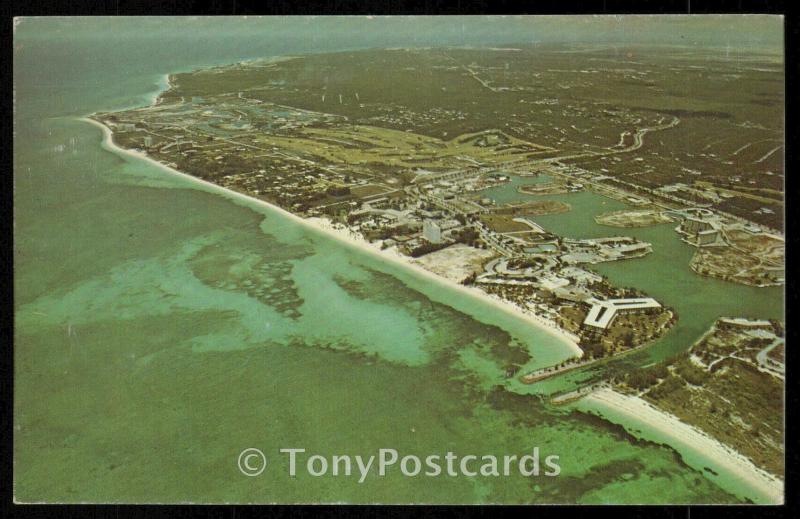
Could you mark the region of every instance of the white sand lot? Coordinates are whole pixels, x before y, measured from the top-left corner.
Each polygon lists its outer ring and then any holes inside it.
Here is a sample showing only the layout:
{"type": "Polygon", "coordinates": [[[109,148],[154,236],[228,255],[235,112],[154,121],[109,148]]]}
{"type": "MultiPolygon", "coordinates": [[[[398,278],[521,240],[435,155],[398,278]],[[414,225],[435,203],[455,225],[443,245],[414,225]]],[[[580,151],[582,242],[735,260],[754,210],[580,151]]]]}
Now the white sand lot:
{"type": "Polygon", "coordinates": [[[496,251],[480,249],[463,244],[456,244],[444,249],[427,254],[419,258],[414,259],[413,262],[432,272],[455,282],[460,283],[471,274],[483,271],[483,265],[491,259],[497,256],[496,251]]]}

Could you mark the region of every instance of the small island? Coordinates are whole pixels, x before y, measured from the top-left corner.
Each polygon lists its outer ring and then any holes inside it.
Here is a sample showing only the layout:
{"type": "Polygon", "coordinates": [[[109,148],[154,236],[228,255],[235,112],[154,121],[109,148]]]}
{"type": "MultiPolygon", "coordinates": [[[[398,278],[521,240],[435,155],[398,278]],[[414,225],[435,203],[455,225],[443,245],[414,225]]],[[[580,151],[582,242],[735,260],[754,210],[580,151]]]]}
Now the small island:
{"type": "Polygon", "coordinates": [[[655,209],[636,209],[632,210],[622,210],[605,213],[596,216],[595,221],[599,224],[612,227],[627,228],[644,227],[672,222],[674,220],[666,215],[663,210],[655,209]]]}

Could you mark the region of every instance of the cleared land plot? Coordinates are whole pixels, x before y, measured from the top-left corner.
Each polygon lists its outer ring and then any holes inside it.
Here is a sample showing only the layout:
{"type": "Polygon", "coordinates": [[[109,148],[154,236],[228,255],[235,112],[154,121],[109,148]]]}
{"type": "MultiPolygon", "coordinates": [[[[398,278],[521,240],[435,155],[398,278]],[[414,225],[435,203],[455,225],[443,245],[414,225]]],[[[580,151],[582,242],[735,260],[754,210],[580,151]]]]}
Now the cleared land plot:
{"type": "Polygon", "coordinates": [[[599,224],[614,227],[628,228],[629,227],[643,227],[655,225],[672,221],[673,220],[658,210],[646,209],[640,210],[623,210],[604,213],[596,216],[595,221],[599,224]]]}
{"type": "Polygon", "coordinates": [[[444,249],[427,254],[414,260],[414,262],[435,273],[457,282],[461,282],[471,274],[481,272],[484,264],[498,255],[493,251],[486,249],[480,249],[461,244],[456,244],[444,249]]]}

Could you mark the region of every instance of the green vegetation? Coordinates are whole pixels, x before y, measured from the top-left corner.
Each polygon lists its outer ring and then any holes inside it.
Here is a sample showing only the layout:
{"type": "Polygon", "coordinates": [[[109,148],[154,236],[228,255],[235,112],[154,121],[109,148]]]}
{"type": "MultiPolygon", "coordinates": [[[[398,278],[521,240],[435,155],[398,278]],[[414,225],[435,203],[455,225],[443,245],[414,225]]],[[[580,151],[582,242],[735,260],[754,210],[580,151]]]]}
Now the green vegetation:
{"type": "Polygon", "coordinates": [[[345,196],[350,194],[351,190],[349,186],[332,186],[327,188],[326,192],[330,195],[335,196],[345,196]]]}
{"type": "Polygon", "coordinates": [[[663,379],[667,378],[669,374],[666,363],[659,363],[659,364],[629,372],[624,378],[624,382],[629,386],[638,390],[644,390],[654,385],[663,379]]]}
{"type": "MultiPolygon", "coordinates": [[[[288,135],[276,135],[274,128],[258,142],[334,163],[371,164],[395,171],[417,168],[440,170],[467,153],[482,162],[544,158],[556,155],[575,155],[573,161],[592,170],[601,169],[615,179],[648,189],[678,183],[724,189],[726,198],[706,200],[688,192],[682,195],[778,229],[782,228],[783,180],[782,145],[784,92],[781,61],[770,55],[753,56],[746,64],[701,51],[683,52],[653,48],[631,48],[630,59],[620,58],[619,49],[571,52],[567,63],[562,48],[540,46],[512,52],[496,52],[478,49],[410,49],[346,52],[303,56],[275,63],[252,63],[173,75],[173,88],[162,96],[166,103],[199,96],[205,106],[221,101],[244,111],[257,102],[285,111],[299,108],[310,123],[288,135]],[[661,125],[676,118],[680,123],[655,137],[647,136],[641,148],[636,148],[635,132],[661,125]],[[629,147],[632,152],[613,156],[593,156],[590,152],[629,147]],[[325,117],[329,124],[313,123],[314,118],[325,117]]],[[[267,120],[255,122],[264,129],[267,120]]]]}
{"type": "Polygon", "coordinates": [[[410,256],[416,258],[432,252],[434,252],[448,247],[451,243],[439,243],[423,242],[418,246],[412,249],[409,253],[410,256]]]}
{"type": "Polygon", "coordinates": [[[595,359],[604,357],[606,353],[605,347],[601,343],[594,341],[583,341],[580,345],[584,352],[587,357],[590,358],[595,359]]]}
{"type": "Polygon", "coordinates": [[[703,385],[703,384],[708,378],[708,372],[692,363],[688,358],[683,358],[675,364],[676,373],[684,380],[690,384],[697,386],[703,385]]]}
{"type": "Polygon", "coordinates": [[[647,392],[647,396],[656,400],[660,400],[668,397],[685,386],[685,381],[681,378],[672,374],[670,374],[659,384],[651,390],[647,392]]]}
{"type": "MultiPolygon", "coordinates": [[[[704,431],[752,459],[755,464],[777,475],[783,475],[783,381],[779,376],[759,370],[755,354],[775,339],[753,337],[748,326],[725,325],[715,327],[689,351],[665,362],[629,373],[616,373],[616,380],[624,383],[625,387],[643,391],[643,397],[663,410],[704,431]]],[[[773,328],[782,329],[782,323],[776,321],[773,328]]]]}

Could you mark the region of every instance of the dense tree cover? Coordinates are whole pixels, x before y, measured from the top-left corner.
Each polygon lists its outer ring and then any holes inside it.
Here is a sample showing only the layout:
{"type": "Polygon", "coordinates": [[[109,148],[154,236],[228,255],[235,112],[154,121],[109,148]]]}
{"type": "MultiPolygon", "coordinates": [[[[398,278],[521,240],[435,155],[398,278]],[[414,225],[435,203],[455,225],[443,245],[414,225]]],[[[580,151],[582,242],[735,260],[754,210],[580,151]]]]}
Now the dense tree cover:
{"type": "Polygon", "coordinates": [[[585,342],[580,345],[586,354],[591,358],[600,358],[605,356],[605,348],[601,343],[597,342],[585,342]]]}
{"type": "Polygon", "coordinates": [[[449,243],[442,243],[436,244],[428,242],[424,242],[410,251],[410,256],[416,258],[435,251],[445,248],[451,244],[449,243]]]}
{"type": "Polygon", "coordinates": [[[651,389],[648,393],[649,396],[655,399],[663,398],[671,393],[685,386],[684,380],[679,377],[671,374],[659,384],[651,389]]]}
{"type": "Polygon", "coordinates": [[[454,233],[453,236],[456,242],[464,243],[468,245],[474,244],[479,238],[479,234],[476,230],[471,227],[467,227],[454,233]]]}
{"type": "Polygon", "coordinates": [[[326,191],[329,195],[334,196],[345,196],[351,194],[351,190],[349,186],[329,186],[326,191]]]}
{"type": "Polygon", "coordinates": [[[658,381],[666,378],[669,376],[669,372],[665,363],[661,363],[656,365],[634,371],[628,373],[625,379],[626,384],[631,387],[639,390],[643,390],[655,385],[658,381]]]}

